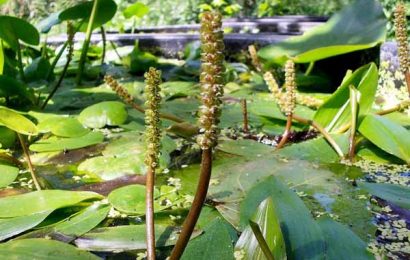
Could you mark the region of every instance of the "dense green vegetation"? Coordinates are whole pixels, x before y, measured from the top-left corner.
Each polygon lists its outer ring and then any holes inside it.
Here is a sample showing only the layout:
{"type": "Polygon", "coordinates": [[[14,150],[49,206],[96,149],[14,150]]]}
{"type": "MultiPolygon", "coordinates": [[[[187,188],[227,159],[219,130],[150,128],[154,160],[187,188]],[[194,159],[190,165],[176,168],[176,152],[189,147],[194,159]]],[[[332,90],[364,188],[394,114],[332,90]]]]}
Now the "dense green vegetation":
{"type": "MultiPolygon", "coordinates": [[[[0,14],[0,259],[236,259],[405,259],[409,258],[410,164],[410,69],[408,32],[405,3],[395,3],[394,28],[398,48],[397,55],[387,54],[390,59],[379,58],[380,45],[388,38],[388,17],[379,2],[374,0],[330,1],[328,5],[318,5],[316,1],[183,1],[178,5],[172,1],[139,1],[94,0],[90,1],[33,1],[33,16],[29,17],[23,8],[18,16],[0,14]],[[328,15],[340,9],[329,21],[303,34],[261,48],[251,45],[247,50],[228,56],[223,42],[222,17],[303,14],[328,15]],[[120,47],[104,38],[96,44],[91,41],[92,34],[105,35],[106,28],[132,31],[142,25],[171,24],[200,21],[200,44],[188,44],[182,59],[166,59],[140,49],[138,45],[120,47]],[[66,30],[66,41],[59,46],[48,45],[48,35],[66,30]],[[74,39],[80,32],[84,37],[80,42],[74,39]],[[171,11],[184,15],[168,15],[171,11]]],[[[0,2],[11,15],[15,4],[25,6],[25,0],[0,2]]]]}

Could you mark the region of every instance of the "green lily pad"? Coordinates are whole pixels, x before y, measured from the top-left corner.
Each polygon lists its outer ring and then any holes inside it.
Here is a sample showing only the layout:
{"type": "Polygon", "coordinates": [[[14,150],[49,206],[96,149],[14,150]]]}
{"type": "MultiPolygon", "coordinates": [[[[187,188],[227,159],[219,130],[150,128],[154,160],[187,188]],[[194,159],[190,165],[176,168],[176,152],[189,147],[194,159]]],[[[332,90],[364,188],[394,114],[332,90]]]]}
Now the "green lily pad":
{"type": "Polygon", "coordinates": [[[237,140],[224,140],[219,142],[217,148],[219,150],[228,153],[242,156],[251,157],[261,157],[265,154],[272,153],[276,150],[273,147],[257,142],[253,140],[241,139],[237,140]]]}
{"type": "MultiPolygon", "coordinates": [[[[114,252],[146,249],[146,225],[129,225],[127,226],[121,226],[101,228],[96,229],[75,240],[75,244],[79,249],[99,252],[114,252]]],[[[174,245],[178,237],[179,228],[157,224],[155,226],[156,242],[156,246],[160,248],[166,246],[174,245]]],[[[199,232],[194,232],[192,238],[198,236],[199,232]]]]}
{"type": "Polygon", "coordinates": [[[107,101],[92,105],[84,109],[79,115],[78,119],[85,127],[94,128],[101,128],[107,125],[110,126],[117,126],[123,124],[127,120],[128,114],[123,103],[115,101],[107,101]]]}
{"type": "Polygon", "coordinates": [[[12,49],[17,50],[19,42],[19,40],[31,45],[38,45],[40,40],[39,34],[37,30],[34,26],[22,19],[16,17],[8,16],[0,16],[0,38],[9,44],[12,49]]]}
{"type": "Polygon", "coordinates": [[[373,115],[367,115],[363,120],[358,129],[361,134],[370,141],[377,146],[386,152],[395,156],[410,164],[410,131],[398,124],[388,119],[381,116],[373,115]]]}
{"type": "MultiPolygon", "coordinates": [[[[115,209],[119,211],[127,214],[136,215],[145,215],[145,206],[146,190],[144,185],[134,184],[136,185],[130,185],[123,187],[117,189],[111,192],[108,196],[109,201],[115,209]]],[[[165,208],[156,201],[154,203],[155,213],[165,208]]],[[[154,197],[157,197],[159,195],[159,191],[156,188],[154,192],[154,197]]]]}
{"type": "Polygon", "coordinates": [[[52,260],[59,259],[82,260],[99,260],[100,258],[88,252],[80,250],[73,246],[65,243],[53,240],[45,239],[24,239],[20,240],[14,240],[0,245],[0,258],[9,259],[29,260],[32,259],[52,260]]]}
{"type": "Polygon", "coordinates": [[[96,193],[90,192],[65,191],[63,190],[42,190],[23,194],[6,197],[0,199],[0,218],[7,218],[30,215],[54,210],[65,207],[72,206],[82,201],[91,200],[102,199],[102,196],[96,193]]]}
{"type": "MultiPolygon", "coordinates": [[[[76,5],[67,9],[63,11],[59,14],[59,19],[62,21],[71,20],[75,20],[79,19],[83,20],[85,25],[87,24],[91,14],[94,1],[88,1],[76,5]]],[[[95,19],[93,24],[93,28],[97,28],[110,21],[117,11],[117,7],[116,3],[112,0],[98,0],[98,6],[95,19]]]]}
{"type": "Polygon", "coordinates": [[[7,186],[13,182],[17,177],[19,172],[19,169],[15,167],[11,166],[4,165],[0,165],[0,188],[6,187],[7,186]]]}
{"type": "Polygon", "coordinates": [[[30,150],[37,152],[47,152],[60,151],[77,149],[97,144],[102,143],[104,139],[104,135],[99,132],[91,132],[87,134],[79,137],[69,138],[56,138],[54,137],[43,140],[38,141],[30,146],[30,150]]]}
{"type": "Polygon", "coordinates": [[[204,234],[194,239],[188,243],[188,245],[181,258],[183,260],[188,260],[192,259],[203,260],[213,259],[230,260],[234,259],[233,256],[233,246],[231,240],[230,234],[222,220],[217,218],[207,225],[204,229],[204,234]]]}
{"type": "Polygon", "coordinates": [[[331,18],[328,22],[313,29],[300,36],[292,37],[280,43],[270,46],[264,48],[259,51],[259,55],[267,61],[283,64],[287,59],[292,58],[298,63],[304,63],[311,62],[342,54],[373,47],[384,41],[386,34],[386,18],[379,2],[374,0],[359,0],[348,5],[342,10],[331,18]]]}
{"type": "Polygon", "coordinates": [[[11,218],[0,219],[0,241],[1,241],[19,234],[36,226],[42,222],[52,211],[47,211],[45,212],[37,213],[30,215],[22,216],[11,218]]]}
{"type": "Polygon", "coordinates": [[[40,122],[37,126],[40,132],[50,132],[57,136],[62,137],[80,137],[85,135],[91,131],[87,129],[82,126],[82,125],[77,119],[70,117],[51,117],[40,122]]]}
{"type": "Polygon", "coordinates": [[[3,125],[12,130],[25,135],[34,135],[38,134],[38,131],[36,125],[28,119],[17,112],[8,108],[0,106],[0,125],[3,125]]]}

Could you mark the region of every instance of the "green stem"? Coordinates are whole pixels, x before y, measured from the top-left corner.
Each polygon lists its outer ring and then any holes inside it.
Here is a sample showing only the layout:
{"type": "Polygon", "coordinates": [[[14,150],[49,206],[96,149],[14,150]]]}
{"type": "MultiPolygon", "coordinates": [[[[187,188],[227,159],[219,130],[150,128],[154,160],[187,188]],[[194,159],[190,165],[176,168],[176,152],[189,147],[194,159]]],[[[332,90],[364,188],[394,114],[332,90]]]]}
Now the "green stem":
{"type": "Polygon", "coordinates": [[[27,147],[21,134],[17,133],[18,138],[26,158],[29,169],[32,179],[37,191],[41,190],[41,187],[36,177],[33,165],[31,161],[30,155],[27,147]]]}
{"type": "Polygon", "coordinates": [[[355,154],[355,138],[357,122],[358,108],[358,97],[359,99],[358,91],[354,88],[355,87],[351,85],[349,86],[350,94],[351,115],[351,123],[349,141],[349,149],[348,156],[350,161],[352,162],[354,158],[355,154]]]}
{"type": "Polygon", "coordinates": [[[121,62],[122,58],[118,51],[116,46],[115,45],[112,41],[109,41],[114,51],[120,60],[121,62]]]}
{"type": "Polygon", "coordinates": [[[22,55],[20,43],[18,41],[17,48],[18,63],[19,71],[20,75],[22,80],[25,81],[24,68],[23,66],[22,55]]]}
{"type": "Polygon", "coordinates": [[[51,76],[58,62],[68,45],[68,42],[65,42],[63,46],[61,48],[57,55],[54,59],[48,71],[46,79],[49,80],[51,79],[51,76]]]}
{"type": "Polygon", "coordinates": [[[305,73],[305,76],[309,76],[312,71],[314,67],[315,63],[313,60],[312,62],[310,62],[308,67],[305,73]]]}
{"type": "Polygon", "coordinates": [[[100,27],[102,40],[103,46],[101,62],[101,65],[103,65],[105,61],[106,51],[106,34],[105,30],[103,26],[100,27]]]}
{"type": "Polygon", "coordinates": [[[249,221],[249,224],[256,238],[261,249],[265,256],[268,260],[274,260],[274,256],[273,256],[271,251],[266,241],[263,236],[263,233],[262,233],[258,224],[252,221],[249,221]]]}
{"type": "Polygon", "coordinates": [[[83,72],[84,71],[85,63],[87,56],[88,49],[91,41],[92,31],[93,31],[94,23],[97,13],[98,8],[99,0],[94,0],[94,2],[91,13],[86,33],[86,37],[83,44],[82,49],[82,51],[79,62],[77,76],[76,80],[76,84],[77,86],[81,84],[83,72]]]}
{"type": "Polygon", "coordinates": [[[147,260],[155,260],[155,235],[154,212],[154,192],[155,174],[155,170],[152,166],[148,170],[146,177],[146,231],[147,253],[147,260]]]}

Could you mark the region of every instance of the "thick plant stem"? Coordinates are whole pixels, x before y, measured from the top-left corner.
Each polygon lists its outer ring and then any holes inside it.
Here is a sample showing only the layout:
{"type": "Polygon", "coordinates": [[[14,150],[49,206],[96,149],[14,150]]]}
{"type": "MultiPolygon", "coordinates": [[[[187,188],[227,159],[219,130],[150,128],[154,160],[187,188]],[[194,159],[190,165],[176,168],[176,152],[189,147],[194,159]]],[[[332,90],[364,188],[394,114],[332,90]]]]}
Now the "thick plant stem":
{"type": "Polygon", "coordinates": [[[285,130],[279,143],[276,148],[277,149],[281,149],[286,143],[289,137],[289,136],[291,129],[292,124],[293,114],[289,114],[287,117],[287,121],[286,125],[285,130]]]}
{"type": "Polygon", "coordinates": [[[249,224],[252,230],[254,235],[257,240],[260,247],[267,260],[274,260],[274,257],[268,245],[258,224],[252,221],[249,221],[249,224]]]}
{"type": "Polygon", "coordinates": [[[105,30],[103,26],[100,27],[100,28],[102,40],[103,47],[102,52],[101,64],[102,66],[105,62],[106,50],[106,34],[105,30]]]}
{"type": "Polygon", "coordinates": [[[22,53],[20,43],[18,42],[16,46],[17,46],[17,53],[18,63],[19,73],[22,81],[25,81],[24,66],[23,68],[22,53]]]}
{"type": "Polygon", "coordinates": [[[206,197],[211,176],[212,162],[212,149],[207,149],[202,151],[202,160],[199,180],[197,188],[197,191],[190,210],[187,217],[184,222],[183,227],[177,242],[174,248],[170,257],[170,260],[176,260],[180,259],[194,229],[199,216],[206,197]]]}
{"type": "Polygon", "coordinates": [[[147,260],[155,260],[155,243],[154,208],[154,194],[155,170],[150,166],[146,175],[146,226],[147,248],[147,260]]]}
{"type": "Polygon", "coordinates": [[[408,91],[410,97],[410,69],[405,73],[405,77],[408,90],[408,91]]]}
{"type": "Polygon", "coordinates": [[[88,49],[91,41],[92,32],[94,24],[94,21],[96,17],[99,3],[99,0],[94,0],[94,1],[86,33],[86,37],[84,41],[78,67],[77,77],[76,80],[76,84],[77,86],[81,84],[82,78],[83,73],[87,56],[88,49]]]}
{"type": "Polygon", "coordinates": [[[243,115],[243,132],[245,133],[249,133],[249,129],[248,114],[247,105],[247,101],[246,99],[242,99],[241,102],[242,111],[243,115]]]}
{"type": "Polygon", "coordinates": [[[26,158],[29,169],[32,179],[37,191],[41,190],[41,186],[40,186],[35,174],[34,168],[32,164],[29,152],[27,147],[21,134],[17,133],[18,138],[26,158]]]}
{"type": "Polygon", "coordinates": [[[351,123],[349,139],[349,146],[348,157],[351,162],[353,162],[355,154],[355,139],[357,123],[358,109],[358,100],[360,96],[359,92],[352,86],[353,85],[349,86],[350,91],[350,95],[351,115],[351,123]]]}
{"type": "Polygon", "coordinates": [[[310,125],[322,134],[323,136],[327,141],[333,148],[339,156],[339,157],[343,157],[344,156],[342,151],[338,144],[335,141],[327,131],[321,126],[317,123],[315,121],[306,119],[294,114],[293,117],[294,120],[300,123],[310,125]]]}

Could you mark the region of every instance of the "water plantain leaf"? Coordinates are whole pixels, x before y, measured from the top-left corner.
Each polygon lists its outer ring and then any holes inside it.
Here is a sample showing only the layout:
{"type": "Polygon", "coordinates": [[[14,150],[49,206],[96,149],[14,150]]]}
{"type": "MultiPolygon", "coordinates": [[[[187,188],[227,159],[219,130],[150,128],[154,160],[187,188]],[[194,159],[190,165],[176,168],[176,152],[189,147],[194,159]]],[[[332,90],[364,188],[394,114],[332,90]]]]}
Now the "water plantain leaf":
{"type": "Polygon", "coordinates": [[[115,101],[107,101],[92,105],[84,109],[79,115],[78,119],[85,127],[94,128],[101,128],[107,125],[110,126],[114,126],[124,124],[128,116],[128,114],[123,103],[115,101]]]}
{"type": "Polygon", "coordinates": [[[102,143],[104,139],[104,135],[99,132],[89,132],[89,133],[79,137],[69,138],[58,138],[52,137],[45,140],[41,140],[29,146],[29,150],[37,152],[49,152],[69,150],[77,149],[97,144],[102,143]]]}
{"type": "MultiPolygon", "coordinates": [[[[285,243],[280,226],[278,218],[273,205],[272,199],[268,197],[268,198],[261,202],[251,220],[257,224],[258,224],[264,239],[266,242],[275,259],[281,260],[282,259],[286,259],[286,252],[285,243]]],[[[250,226],[245,228],[235,246],[235,251],[240,251],[245,254],[246,259],[264,260],[266,258],[250,226]]]]}
{"type": "Polygon", "coordinates": [[[51,117],[40,122],[37,126],[40,132],[50,132],[55,135],[61,137],[80,137],[86,135],[91,131],[88,129],[84,128],[82,124],[76,119],[71,117],[51,117]]]}
{"type": "Polygon", "coordinates": [[[38,45],[40,40],[39,34],[37,30],[34,26],[22,19],[16,17],[8,16],[0,16],[0,38],[9,44],[12,49],[17,50],[19,42],[19,40],[31,45],[38,45]]]}
{"type": "Polygon", "coordinates": [[[373,47],[384,41],[386,33],[386,19],[382,8],[378,1],[372,0],[358,0],[346,7],[338,13],[333,16],[328,22],[305,33],[304,35],[290,38],[278,44],[266,47],[259,51],[259,55],[270,62],[283,64],[287,59],[292,58],[298,63],[304,63],[311,62],[338,55],[373,47]]]}
{"type": "Polygon", "coordinates": [[[4,74],[3,73],[4,65],[4,60],[3,45],[1,39],[0,41],[0,75],[4,74]]]}
{"type": "Polygon", "coordinates": [[[406,209],[410,209],[410,188],[400,185],[385,183],[373,183],[359,182],[359,186],[367,191],[371,194],[382,199],[392,203],[396,205],[406,209]]]}
{"type": "Polygon", "coordinates": [[[333,260],[338,260],[342,255],[344,259],[366,260],[375,259],[369,251],[367,251],[367,244],[353,233],[349,228],[335,221],[328,217],[322,217],[316,221],[321,229],[327,244],[326,251],[326,259],[333,260]]]}
{"type": "Polygon", "coordinates": [[[26,67],[24,71],[25,77],[26,80],[30,82],[32,81],[43,80],[47,80],[48,74],[49,69],[50,70],[51,66],[49,60],[43,57],[37,57],[26,67]]]}
{"type": "MultiPolygon", "coordinates": [[[[83,25],[88,23],[91,14],[94,1],[90,1],[81,3],[65,10],[60,13],[59,18],[62,21],[71,20],[75,20],[80,19],[84,21],[83,25]]],[[[97,13],[93,24],[93,28],[97,28],[111,20],[117,11],[117,7],[116,3],[112,0],[98,0],[98,4],[97,13]]]]}
{"type": "Polygon", "coordinates": [[[52,211],[47,211],[45,212],[37,213],[30,215],[16,217],[12,218],[8,218],[0,219],[0,241],[1,241],[19,234],[36,226],[42,222],[52,211]]]}
{"type": "Polygon", "coordinates": [[[96,193],[91,192],[87,192],[56,190],[42,190],[23,194],[6,197],[0,199],[0,218],[7,218],[30,215],[54,210],[65,207],[72,206],[80,202],[87,200],[93,200],[102,199],[102,196],[96,193]]]}
{"type": "Polygon", "coordinates": [[[398,124],[384,117],[376,115],[367,115],[360,124],[358,129],[361,134],[370,141],[377,146],[388,153],[393,155],[403,160],[408,164],[410,164],[410,131],[398,124]]]}
{"type": "Polygon", "coordinates": [[[61,23],[61,21],[59,18],[60,12],[55,12],[57,13],[52,13],[47,17],[39,22],[36,26],[39,30],[42,33],[46,34],[50,31],[52,27],[61,23]]]}
{"type": "Polygon", "coordinates": [[[4,97],[8,97],[17,96],[31,102],[32,103],[34,103],[35,99],[33,92],[28,89],[26,85],[15,79],[11,77],[4,75],[0,75],[0,96],[4,97]]]}
{"type": "Polygon", "coordinates": [[[369,63],[371,64],[365,65],[358,69],[352,74],[348,72],[341,85],[323,105],[319,108],[314,117],[314,119],[317,123],[326,128],[330,132],[338,132],[338,130],[346,126],[346,124],[350,123],[351,117],[351,110],[349,102],[349,86],[351,85],[355,86],[360,93],[362,97],[359,102],[358,123],[360,123],[363,118],[370,110],[374,101],[378,83],[378,71],[377,66],[373,63],[369,63]]]}
{"type": "Polygon", "coordinates": [[[0,188],[6,187],[7,186],[13,182],[16,179],[19,172],[19,169],[15,167],[6,165],[0,165],[0,188]]]}
{"type": "Polygon", "coordinates": [[[15,145],[16,137],[16,133],[8,128],[4,126],[0,126],[0,147],[4,149],[10,148],[14,146],[15,145]]]}
{"type": "Polygon", "coordinates": [[[100,258],[88,252],[80,250],[71,245],[61,242],[53,240],[45,239],[24,239],[11,241],[0,245],[0,258],[5,259],[32,260],[30,259],[52,260],[59,259],[82,260],[99,260],[100,258]]]}
{"type": "Polygon", "coordinates": [[[204,227],[204,233],[200,236],[190,241],[184,253],[181,258],[183,260],[197,259],[200,260],[215,259],[228,260],[234,260],[233,247],[231,239],[229,232],[224,223],[221,219],[217,218],[204,227]]]}
{"type": "Polygon", "coordinates": [[[124,17],[128,19],[134,16],[138,18],[141,18],[145,16],[149,11],[149,7],[143,3],[139,2],[135,2],[135,3],[128,6],[123,12],[124,17]]]}
{"type": "Polygon", "coordinates": [[[298,196],[274,176],[270,176],[252,188],[248,193],[245,199],[242,201],[240,209],[240,217],[242,225],[244,227],[253,216],[259,204],[267,198],[271,198],[276,212],[280,222],[280,226],[286,243],[286,248],[287,256],[291,259],[325,259],[326,243],[320,228],[311,215],[309,210],[298,196]]]}
{"type": "MultiPolygon", "coordinates": [[[[122,226],[99,228],[94,230],[75,240],[75,245],[80,249],[99,252],[104,252],[138,250],[146,249],[146,225],[128,225],[126,226],[122,226]]],[[[174,245],[178,237],[178,231],[180,230],[178,227],[161,225],[162,224],[155,224],[156,246],[159,247],[174,245]]],[[[194,231],[191,239],[199,235],[198,231],[194,231]]]]}
{"type": "MultiPolygon", "coordinates": [[[[109,201],[115,209],[119,211],[127,214],[136,215],[145,215],[145,202],[146,194],[145,185],[134,184],[136,185],[130,185],[123,187],[117,189],[111,192],[108,196],[109,201]]],[[[154,201],[155,213],[166,207],[160,205],[159,201],[154,201]]],[[[159,196],[159,192],[156,188],[154,194],[155,197],[159,196]]]]}
{"type": "Polygon", "coordinates": [[[38,130],[35,124],[31,121],[17,112],[11,109],[4,107],[0,106],[0,124],[5,126],[10,129],[24,135],[36,135],[38,134],[38,130]]]}

